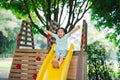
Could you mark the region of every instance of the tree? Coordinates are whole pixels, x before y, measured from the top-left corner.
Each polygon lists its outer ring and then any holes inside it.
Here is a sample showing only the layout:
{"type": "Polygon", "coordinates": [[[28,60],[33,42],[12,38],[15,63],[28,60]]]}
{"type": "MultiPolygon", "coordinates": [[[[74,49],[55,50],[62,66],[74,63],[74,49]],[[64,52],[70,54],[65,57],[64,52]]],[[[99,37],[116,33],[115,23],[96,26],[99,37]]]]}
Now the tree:
{"type": "Polygon", "coordinates": [[[16,45],[16,41],[15,37],[16,39],[16,35],[18,32],[19,28],[14,28],[12,31],[10,28],[6,28],[6,32],[8,32],[8,37],[5,37],[2,32],[1,30],[0,33],[0,53],[5,52],[5,53],[10,52],[12,52],[14,49],[16,45]]]}
{"type": "Polygon", "coordinates": [[[16,34],[19,32],[20,28],[20,21],[17,19],[16,18],[11,12],[12,11],[8,11],[4,9],[0,9],[0,25],[1,23],[0,28],[0,53],[5,53],[0,55],[4,55],[3,56],[10,53],[14,50],[14,49],[16,45],[16,34]]]}
{"type": "Polygon", "coordinates": [[[96,26],[99,30],[108,29],[105,31],[108,31],[108,35],[107,33],[106,38],[108,38],[115,43],[116,46],[120,45],[120,12],[119,14],[120,8],[120,0],[103,0],[105,1],[100,0],[96,0],[96,4],[94,4],[91,8],[91,19],[95,21],[96,21],[96,26]],[[109,32],[110,29],[114,30],[111,32],[109,32]]]}
{"type": "Polygon", "coordinates": [[[6,37],[4,36],[3,35],[2,31],[0,31],[0,54],[4,51],[3,48],[4,50],[4,45],[6,37]]]}
{"type": "Polygon", "coordinates": [[[119,51],[118,49],[117,55],[119,67],[118,74],[118,78],[120,78],[120,45],[119,47],[119,51]]]}
{"type": "Polygon", "coordinates": [[[110,54],[107,54],[105,49],[101,42],[97,41],[89,45],[88,46],[88,52],[87,50],[88,56],[88,79],[91,80],[111,80],[111,75],[110,77],[109,71],[111,71],[106,63],[107,59],[107,55],[109,57],[108,55],[110,54]]]}
{"type": "MultiPolygon", "coordinates": [[[[97,4],[94,4],[91,8],[91,15],[92,13],[91,19],[95,21],[96,21],[96,26],[99,30],[108,29],[105,31],[109,31],[108,32],[106,36],[106,38],[109,38],[112,43],[113,41],[115,45],[118,46],[119,50],[120,50],[120,12],[119,14],[120,8],[120,0],[107,0],[101,1],[103,0],[97,0],[96,3],[97,4]],[[110,29],[112,29],[112,32],[109,32],[110,29]]],[[[118,53],[117,57],[118,55],[117,59],[118,57],[118,62],[120,62],[120,56],[118,53]]],[[[118,51],[119,54],[120,52],[120,51],[118,51]]],[[[119,64],[120,66],[120,63],[119,64]]],[[[120,67],[119,68],[120,70],[120,67]]]]}
{"type": "Polygon", "coordinates": [[[33,24],[33,28],[34,32],[39,32],[43,35],[46,36],[46,33],[45,35],[37,24],[36,21],[39,20],[39,23],[43,24],[40,26],[45,27],[48,29],[50,28],[49,26],[49,22],[52,20],[56,21],[58,24],[58,26],[62,24],[62,22],[66,22],[64,21],[67,17],[66,25],[65,28],[68,29],[69,32],[77,23],[78,22],[82,19],[84,15],[91,7],[95,2],[97,0],[93,0],[91,1],[93,2],[89,2],[92,0],[90,0],[4,0],[0,1],[0,7],[4,8],[9,9],[19,18],[22,18],[28,16],[29,21],[33,24]],[[64,13],[65,12],[67,13],[64,13]]]}

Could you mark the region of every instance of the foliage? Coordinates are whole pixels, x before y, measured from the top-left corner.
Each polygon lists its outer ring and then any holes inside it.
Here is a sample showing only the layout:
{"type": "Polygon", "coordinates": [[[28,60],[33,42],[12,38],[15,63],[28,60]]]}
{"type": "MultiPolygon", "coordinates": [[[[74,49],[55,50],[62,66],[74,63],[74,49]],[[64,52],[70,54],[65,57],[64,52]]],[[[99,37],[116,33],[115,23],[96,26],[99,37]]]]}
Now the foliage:
{"type": "Polygon", "coordinates": [[[12,14],[11,13],[11,12],[4,9],[0,9],[0,25],[1,23],[0,30],[0,53],[5,53],[0,55],[5,55],[9,53],[13,52],[14,49],[16,45],[16,35],[20,29],[20,21],[16,19],[14,15],[12,14]]]}
{"type": "Polygon", "coordinates": [[[120,45],[119,47],[119,51],[117,52],[118,64],[119,65],[118,76],[120,79],[120,45]]]}
{"type": "Polygon", "coordinates": [[[4,48],[1,46],[4,46],[5,41],[6,37],[2,35],[4,34],[0,31],[0,45],[1,43],[0,48],[0,53],[2,53],[4,48]]]}
{"type": "MultiPolygon", "coordinates": [[[[94,4],[91,8],[92,15],[91,19],[95,21],[96,19],[96,27],[100,30],[106,29],[106,32],[108,32],[106,36],[107,39],[108,37],[111,42],[114,42],[115,45],[119,47],[119,50],[120,50],[120,12],[119,14],[120,8],[120,0],[107,0],[101,1],[103,0],[97,0],[96,3],[97,4],[94,4]]],[[[120,54],[119,56],[120,51],[119,52],[118,50],[117,56],[119,64],[120,66],[120,54]]],[[[119,76],[120,75],[119,72],[120,74],[120,70],[119,70],[118,74],[119,76]]],[[[118,68],[120,69],[120,67],[118,68]]],[[[120,78],[120,76],[118,77],[120,78]]]]}
{"type": "Polygon", "coordinates": [[[106,63],[107,59],[107,55],[109,58],[108,54],[107,54],[105,49],[102,44],[98,41],[97,41],[92,44],[88,45],[88,52],[87,50],[88,56],[88,79],[91,80],[111,80],[111,77],[109,73],[110,69],[108,67],[106,63]]]}
{"type": "Polygon", "coordinates": [[[115,44],[117,47],[120,43],[120,12],[119,14],[120,8],[120,0],[103,0],[105,1],[100,0],[96,0],[96,4],[94,4],[91,8],[91,13],[92,11],[91,16],[92,14],[91,19],[92,20],[96,21],[96,25],[95,25],[99,30],[108,29],[105,31],[108,31],[108,35],[107,33],[106,38],[109,38],[111,42],[112,40],[115,44]],[[109,32],[110,29],[114,30],[111,32],[109,32]]]}
{"type": "Polygon", "coordinates": [[[37,23],[36,22],[36,20],[39,21],[38,23],[41,23],[40,26],[46,26],[47,29],[49,29],[48,22],[52,21],[50,20],[56,20],[54,21],[58,22],[58,26],[62,26],[60,25],[64,22],[66,22],[66,24],[65,28],[71,30],[77,23],[78,22],[82,19],[84,15],[90,8],[93,4],[94,4],[95,0],[1,0],[0,3],[0,7],[8,9],[12,11],[17,17],[18,18],[22,18],[22,19],[27,16],[28,16],[29,21],[35,26],[32,27],[36,29],[33,30],[37,30],[33,32],[37,33],[36,32],[38,33],[39,32],[45,36],[47,36],[42,32],[41,31],[41,30],[37,23]],[[91,1],[93,2],[90,2],[91,1]]]}
{"type": "Polygon", "coordinates": [[[0,35],[1,38],[0,43],[2,46],[1,46],[2,48],[2,52],[9,53],[7,52],[12,52],[16,45],[16,35],[18,32],[19,28],[14,28],[13,30],[9,29],[7,29],[8,35],[10,37],[5,37],[2,32],[1,30],[2,35],[0,35]]]}

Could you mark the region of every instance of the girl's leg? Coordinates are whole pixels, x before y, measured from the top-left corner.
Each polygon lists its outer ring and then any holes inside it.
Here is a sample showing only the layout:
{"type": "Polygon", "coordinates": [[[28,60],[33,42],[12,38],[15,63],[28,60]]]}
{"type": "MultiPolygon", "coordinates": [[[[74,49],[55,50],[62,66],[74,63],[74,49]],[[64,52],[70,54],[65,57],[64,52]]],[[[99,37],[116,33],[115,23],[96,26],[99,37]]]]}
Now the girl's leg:
{"type": "Polygon", "coordinates": [[[60,57],[59,60],[59,64],[58,69],[62,63],[64,59],[64,57],[60,57]]]}
{"type": "Polygon", "coordinates": [[[60,57],[58,56],[57,56],[53,59],[52,64],[52,65],[54,68],[58,67],[59,64],[58,61],[60,57]]]}
{"type": "Polygon", "coordinates": [[[54,60],[58,61],[60,57],[58,56],[57,55],[54,59],[54,60]]]}

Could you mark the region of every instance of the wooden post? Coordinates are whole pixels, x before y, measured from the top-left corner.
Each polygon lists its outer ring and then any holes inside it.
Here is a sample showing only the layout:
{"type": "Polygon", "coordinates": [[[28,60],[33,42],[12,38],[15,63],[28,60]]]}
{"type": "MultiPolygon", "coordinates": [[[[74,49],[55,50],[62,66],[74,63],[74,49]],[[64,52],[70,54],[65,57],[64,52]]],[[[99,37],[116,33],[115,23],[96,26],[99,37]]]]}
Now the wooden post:
{"type": "Polygon", "coordinates": [[[85,40],[85,53],[87,50],[87,25],[86,20],[83,20],[83,24],[85,37],[84,36],[85,40]]]}
{"type": "Polygon", "coordinates": [[[86,56],[87,52],[87,24],[86,20],[83,20],[84,33],[85,37],[84,35],[85,40],[84,47],[84,52],[83,53],[84,57],[83,61],[84,59],[84,76],[83,74],[84,79],[82,80],[87,80],[87,60],[86,56]]]}
{"type": "Polygon", "coordinates": [[[81,43],[81,50],[79,51],[81,51],[79,56],[77,57],[79,57],[78,62],[78,67],[82,70],[77,69],[80,71],[76,74],[82,73],[79,75],[78,76],[77,80],[87,80],[87,60],[86,56],[87,52],[87,25],[86,20],[83,20],[83,26],[82,30],[81,43]]]}
{"type": "Polygon", "coordinates": [[[82,39],[84,40],[84,43],[81,42],[81,49],[84,49],[84,51],[87,51],[87,23],[86,23],[86,20],[83,20],[83,28],[82,28],[82,35],[81,38],[82,38],[81,40],[82,41],[82,39]],[[84,38],[84,39],[83,38],[84,38]]]}

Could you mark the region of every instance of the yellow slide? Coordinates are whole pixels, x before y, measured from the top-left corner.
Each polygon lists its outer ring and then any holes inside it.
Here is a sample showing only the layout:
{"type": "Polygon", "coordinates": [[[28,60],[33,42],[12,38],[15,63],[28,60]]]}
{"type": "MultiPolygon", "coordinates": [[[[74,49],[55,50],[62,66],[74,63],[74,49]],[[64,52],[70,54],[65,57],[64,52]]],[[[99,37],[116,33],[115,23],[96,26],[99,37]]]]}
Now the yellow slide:
{"type": "Polygon", "coordinates": [[[53,68],[51,62],[52,64],[52,61],[54,57],[54,50],[55,44],[53,44],[51,49],[49,53],[45,59],[43,63],[37,76],[36,80],[66,80],[67,79],[67,75],[69,67],[73,52],[73,45],[70,45],[70,48],[65,59],[64,60],[59,69],[57,68],[53,68]]]}

